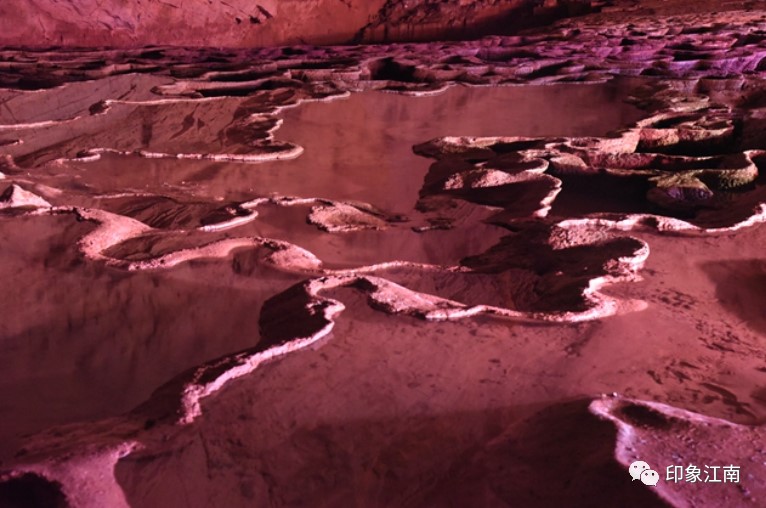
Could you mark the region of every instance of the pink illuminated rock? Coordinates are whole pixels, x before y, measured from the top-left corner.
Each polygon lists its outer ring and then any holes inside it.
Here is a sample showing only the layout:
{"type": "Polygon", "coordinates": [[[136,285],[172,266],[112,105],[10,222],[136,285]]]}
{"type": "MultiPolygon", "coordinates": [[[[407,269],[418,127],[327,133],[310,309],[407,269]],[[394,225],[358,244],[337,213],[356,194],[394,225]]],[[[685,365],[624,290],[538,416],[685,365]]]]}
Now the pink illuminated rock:
{"type": "Polygon", "coordinates": [[[762,446],[764,429],[759,426],[736,425],[729,421],[713,418],[654,402],[629,400],[616,397],[605,397],[591,403],[590,412],[613,423],[617,429],[615,456],[621,465],[627,468],[634,460],[642,460],[652,465],[661,474],[655,492],[672,506],[741,506],[758,502],[766,493],[766,485],[762,473],[766,451],[762,446]]]}
{"type": "MultiPolygon", "coordinates": [[[[439,2],[313,2],[215,3],[119,5],[10,2],[0,7],[0,42],[36,36],[40,45],[81,43],[93,49],[0,48],[0,281],[0,350],[0,505],[36,502],[44,506],[678,506],[757,506],[764,494],[764,301],[766,223],[766,110],[764,72],[766,22],[756,3],[702,3],[648,1],[587,2],[601,14],[564,21],[543,30],[460,42],[315,47],[297,39],[299,31],[312,41],[403,39],[477,29],[501,11],[531,2],[439,2]],[[739,480],[714,484],[670,480],[669,471],[692,465],[739,466],[739,480]],[[632,481],[628,468],[639,459],[659,469],[657,486],[632,481]],[[278,41],[301,42],[300,46],[230,50],[278,41]],[[152,42],[180,45],[131,48],[152,42]],[[107,42],[126,49],[92,47],[107,42]]],[[[578,3],[543,1],[528,12],[531,17],[578,13],[578,3]]]]}
{"type": "Polygon", "coordinates": [[[10,185],[0,196],[0,209],[8,209],[6,210],[20,209],[49,208],[51,205],[42,198],[16,185],[10,185]]]}
{"type": "Polygon", "coordinates": [[[74,5],[45,1],[30,3],[12,0],[0,6],[0,45],[64,46],[143,46],[156,45],[245,47],[303,43],[324,44],[331,43],[397,41],[469,37],[506,29],[508,25],[521,27],[564,15],[592,10],[590,0],[560,0],[542,10],[532,10],[536,3],[529,0],[472,1],[452,0],[436,2],[421,0],[376,0],[371,2],[314,0],[298,2],[287,0],[261,0],[257,3],[235,0],[229,2],[194,0],[178,3],[149,0],[136,5],[115,1],[87,0],[74,5]]]}

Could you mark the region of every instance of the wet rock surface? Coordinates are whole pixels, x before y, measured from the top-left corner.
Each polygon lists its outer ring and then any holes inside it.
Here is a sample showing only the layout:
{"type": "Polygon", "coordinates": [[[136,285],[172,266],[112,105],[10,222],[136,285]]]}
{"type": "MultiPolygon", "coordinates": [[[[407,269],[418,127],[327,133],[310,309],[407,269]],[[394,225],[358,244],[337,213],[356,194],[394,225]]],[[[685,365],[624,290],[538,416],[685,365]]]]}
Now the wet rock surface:
{"type": "MultiPolygon", "coordinates": [[[[757,10],[648,17],[644,7],[562,23],[544,32],[455,43],[222,50],[205,49],[67,50],[0,50],[0,228],[5,239],[1,277],[12,290],[2,293],[5,405],[18,409],[5,420],[0,502],[31,499],[75,506],[229,506],[425,506],[506,505],[756,506],[765,489],[761,427],[766,412],[760,387],[766,370],[760,300],[764,269],[766,140],[762,130],[766,18],[757,10]],[[512,116],[539,93],[549,102],[595,94],[600,102],[546,124],[531,111],[518,124],[486,122],[469,134],[452,119],[441,120],[439,137],[406,139],[435,131],[412,123],[413,112],[439,115],[439,99],[459,107],[455,85],[489,93],[501,85],[520,92],[498,114],[512,116]],[[672,482],[664,477],[669,466],[738,466],[738,482],[672,482]],[[328,110],[336,106],[347,121],[327,148],[310,139],[328,110]],[[664,476],[655,488],[632,482],[627,468],[635,459],[649,462],[664,476]],[[375,109],[387,111],[377,136],[348,134],[375,109]],[[289,140],[291,120],[305,122],[305,138],[289,140]],[[75,391],[90,402],[66,407],[75,391]],[[358,171],[330,161],[352,157],[358,171]],[[614,103],[638,107],[614,114],[614,103]],[[342,151],[338,159],[327,158],[324,149],[342,151]]],[[[466,111],[482,103],[471,94],[466,111]]]]}

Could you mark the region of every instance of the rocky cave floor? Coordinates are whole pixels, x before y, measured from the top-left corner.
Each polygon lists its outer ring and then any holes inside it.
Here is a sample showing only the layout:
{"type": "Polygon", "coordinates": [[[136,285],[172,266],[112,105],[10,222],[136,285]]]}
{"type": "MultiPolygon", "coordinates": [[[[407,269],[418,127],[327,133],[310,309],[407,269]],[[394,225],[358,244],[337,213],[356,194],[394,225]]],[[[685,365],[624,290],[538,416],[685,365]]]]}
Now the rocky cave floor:
{"type": "MultiPolygon", "coordinates": [[[[0,209],[2,296],[2,427],[0,503],[9,506],[137,507],[182,506],[762,506],[766,497],[766,312],[766,179],[766,12],[752,9],[692,14],[622,11],[568,20],[536,32],[464,42],[225,50],[154,47],[132,50],[0,49],[0,209]],[[331,102],[350,117],[341,127],[352,133],[367,116],[350,112],[350,98],[364,93],[372,109],[385,102],[372,92],[417,104],[461,87],[586,91],[617,83],[617,100],[633,108],[636,117],[599,135],[454,135],[412,140],[403,149],[426,163],[421,170],[404,167],[395,175],[344,175],[282,135],[301,108],[331,102]],[[738,467],[738,482],[671,481],[665,473],[675,466],[738,467]],[[662,478],[654,487],[631,481],[627,468],[638,459],[653,465],[662,478]],[[287,189],[274,174],[298,159],[305,165],[287,189]],[[395,195],[409,177],[416,182],[415,198],[395,195]]],[[[616,105],[564,114],[603,118],[616,105]]],[[[513,117],[513,103],[496,114],[513,117]]]]}

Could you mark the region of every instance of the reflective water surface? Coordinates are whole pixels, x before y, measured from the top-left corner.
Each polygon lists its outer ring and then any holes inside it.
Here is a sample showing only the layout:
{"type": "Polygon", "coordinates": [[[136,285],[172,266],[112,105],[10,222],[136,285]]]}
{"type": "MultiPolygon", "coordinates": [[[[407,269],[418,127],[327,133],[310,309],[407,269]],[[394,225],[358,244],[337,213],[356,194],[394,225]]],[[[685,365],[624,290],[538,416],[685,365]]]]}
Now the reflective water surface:
{"type": "MultiPolygon", "coordinates": [[[[88,117],[90,99],[120,98],[140,101],[152,97],[145,89],[158,79],[121,77],[110,86],[89,82],[33,95],[6,94],[0,113],[0,123],[62,121],[45,126],[4,131],[4,138],[20,137],[24,143],[6,148],[21,163],[23,172],[12,176],[58,190],[45,196],[53,203],[99,207],[121,213],[129,207],[111,196],[147,194],[170,197],[161,205],[151,199],[132,215],[150,223],[185,214],[192,225],[198,208],[273,195],[367,202],[386,213],[416,222],[419,212],[414,209],[430,161],[415,155],[411,146],[442,135],[509,135],[530,136],[599,135],[637,120],[639,112],[622,101],[623,92],[616,84],[529,87],[477,88],[454,87],[437,96],[415,97],[367,91],[331,101],[305,103],[281,112],[284,121],[275,138],[304,147],[302,156],[289,160],[251,164],[105,154],[97,161],[64,160],[87,148],[102,147],[124,150],[159,149],[182,152],[235,149],[222,137],[245,98],[230,98],[210,102],[152,105],[120,104],[103,116],[88,117]]],[[[24,217],[0,216],[0,280],[13,290],[0,293],[0,394],[0,449],[5,453],[15,445],[17,436],[59,423],[124,412],[148,397],[154,389],[183,370],[219,356],[251,346],[259,340],[258,317],[262,302],[301,278],[254,265],[247,256],[235,254],[225,261],[196,261],[163,271],[125,272],[83,259],[76,245],[94,225],[77,221],[74,216],[24,217]]],[[[330,267],[350,267],[393,260],[449,264],[487,249],[503,234],[499,229],[472,220],[451,230],[418,234],[408,228],[328,234],[305,222],[310,206],[284,207],[264,204],[254,222],[226,231],[226,236],[251,235],[284,239],[312,251],[330,267]]],[[[466,205],[465,215],[481,213],[466,205]]]]}

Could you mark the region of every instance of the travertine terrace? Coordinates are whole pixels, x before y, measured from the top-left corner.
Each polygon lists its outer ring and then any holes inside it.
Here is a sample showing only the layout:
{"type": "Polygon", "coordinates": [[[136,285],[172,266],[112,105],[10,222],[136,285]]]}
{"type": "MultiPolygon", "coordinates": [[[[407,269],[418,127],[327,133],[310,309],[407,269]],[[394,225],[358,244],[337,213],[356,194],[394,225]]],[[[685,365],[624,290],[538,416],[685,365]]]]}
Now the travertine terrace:
{"type": "MultiPolygon", "coordinates": [[[[0,310],[0,506],[128,507],[207,506],[405,507],[598,506],[753,507],[766,505],[766,178],[766,13],[761,2],[701,2],[693,11],[680,2],[460,2],[410,10],[395,2],[379,2],[374,20],[357,14],[348,44],[267,46],[256,38],[224,50],[229,33],[216,45],[152,43],[133,25],[88,39],[69,11],[46,10],[41,44],[7,40],[0,52],[0,310]],[[513,7],[546,26],[461,41],[433,42],[467,13],[503,24],[497,13],[513,7]],[[713,482],[669,478],[675,466],[737,467],[737,480],[713,482]],[[662,477],[655,487],[631,480],[628,468],[638,459],[652,465],[662,477]],[[404,19],[433,25],[410,38],[390,27],[404,19]],[[53,48],[50,29],[78,39],[53,48]],[[388,37],[405,41],[364,44],[388,37]]],[[[277,2],[265,2],[252,26],[271,22],[277,2]]],[[[289,24],[265,39],[292,43],[289,24]]],[[[151,2],[150,14],[157,23],[169,15],[151,2]]]]}

